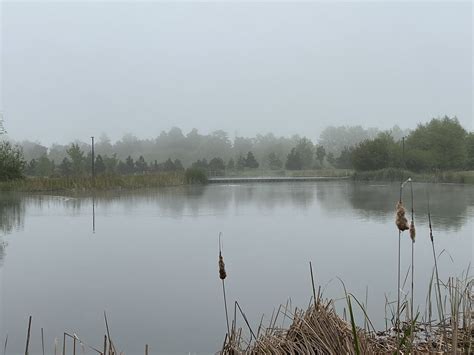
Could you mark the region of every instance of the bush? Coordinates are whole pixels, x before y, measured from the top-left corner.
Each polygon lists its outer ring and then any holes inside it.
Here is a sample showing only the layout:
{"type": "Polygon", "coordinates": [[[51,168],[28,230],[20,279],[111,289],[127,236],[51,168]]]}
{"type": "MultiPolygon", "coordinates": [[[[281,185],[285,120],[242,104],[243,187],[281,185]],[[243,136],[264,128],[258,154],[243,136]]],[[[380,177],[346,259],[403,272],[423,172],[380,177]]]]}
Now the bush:
{"type": "Polygon", "coordinates": [[[186,183],[191,184],[206,184],[208,180],[205,171],[201,169],[197,168],[190,168],[186,170],[185,175],[185,179],[186,183]]]}

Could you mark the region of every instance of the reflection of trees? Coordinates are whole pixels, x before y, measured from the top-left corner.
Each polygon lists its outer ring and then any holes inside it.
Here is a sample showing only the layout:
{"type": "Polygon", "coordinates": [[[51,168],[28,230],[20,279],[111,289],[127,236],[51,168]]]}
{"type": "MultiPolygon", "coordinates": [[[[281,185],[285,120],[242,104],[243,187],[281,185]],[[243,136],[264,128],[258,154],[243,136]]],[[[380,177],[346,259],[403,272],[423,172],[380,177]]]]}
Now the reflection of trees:
{"type": "MultiPolygon", "coordinates": [[[[325,188],[318,189],[318,199],[322,201],[322,207],[336,212],[345,209],[352,209],[363,218],[376,220],[393,218],[396,203],[399,197],[399,184],[365,183],[358,183],[351,182],[347,183],[334,184],[325,188]]],[[[435,184],[413,183],[414,195],[414,206],[416,217],[421,223],[426,223],[427,218],[428,192],[434,228],[449,229],[458,229],[467,221],[468,207],[474,206],[474,187],[465,185],[445,184],[435,184]]],[[[403,194],[403,200],[408,210],[411,206],[410,195],[410,186],[406,184],[403,194]]]]}
{"type": "Polygon", "coordinates": [[[3,241],[2,236],[9,233],[13,230],[22,226],[23,224],[23,218],[25,213],[25,209],[24,204],[20,197],[17,194],[3,193],[0,197],[0,266],[2,265],[5,257],[6,252],[5,250],[7,245],[5,241],[3,241]]]}
{"type": "MultiPolygon", "coordinates": [[[[209,214],[221,214],[232,207],[237,208],[251,204],[262,210],[271,210],[278,206],[284,206],[291,205],[299,208],[306,209],[313,203],[316,186],[310,183],[290,183],[252,184],[228,185],[219,184],[204,186],[200,185],[124,191],[114,191],[96,192],[94,196],[96,211],[106,212],[110,209],[121,208],[127,212],[133,210],[143,204],[147,204],[158,207],[162,215],[177,217],[188,215],[209,214]]],[[[77,194],[73,196],[37,196],[31,199],[30,204],[41,209],[45,205],[59,205],[69,211],[74,215],[80,214],[82,209],[91,207],[92,201],[92,195],[77,194]]]]}
{"type": "Polygon", "coordinates": [[[24,203],[18,195],[6,193],[2,193],[0,200],[0,230],[1,234],[6,234],[11,232],[15,228],[22,226],[25,210],[24,203]]]}

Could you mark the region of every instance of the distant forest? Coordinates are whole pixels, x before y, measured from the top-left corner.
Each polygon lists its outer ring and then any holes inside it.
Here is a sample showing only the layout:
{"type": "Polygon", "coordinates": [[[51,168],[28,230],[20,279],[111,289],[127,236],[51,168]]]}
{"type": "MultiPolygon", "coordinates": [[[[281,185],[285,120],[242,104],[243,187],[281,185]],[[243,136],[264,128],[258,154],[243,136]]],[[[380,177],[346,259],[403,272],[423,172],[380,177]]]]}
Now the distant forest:
{"type": "MultiPolygon", "coordinates": [[[[196,128],[185,134],[180,129],[175,127],[153,139],[141,139],[129,134],[114,143],[104,134],[97,139],[95,145],[95,168],[97,174],[139,174],[152,172],[184,170],[191,167],[211,171],[259,169],[284,170],[308,170],[326,168],[339,168],[361,170],[375,170],[390,167],[401,167],[416,171],[430,171],[436,169],[474,169],[474,134],[465,130],[456,118],[443,117],[431,120],[428,124],[419,124],[414,131],[404,130],[397,126],[383,132],[375,128],[364,129],[360,126],[327,127],[321,134],[317,143],[303,136],[277,137],[272,134],[260,135],[251,138],[239,137],[231,140],[225,131],[216,131],[209,134],[200,134],[196,128]]],[[[76,141],[66,145],[53,144],[50,148],[36,142],[24,141],[15,143],[21,147],[23,155],[23,174],[30,176],[62,176],[91,174],[91,142],[76,141]]]]}
{"type": "MultiPolygon", "coordinates": [[[[365,129],[360,126],[344,126],[340,127],[328,127],[322,132],[317,143],[305,137],[296,135],[291,137],[277,137],[270,133],[253,137],[237,137],[232,141],[226,132],[220,130],[207,134],[200,134],[196,128],[186,134],[180,129],[175,127],[153,139],[140,139],[128,133],[121,139],[113,143],[104,133],[96,139],[95,152],[98,171],[124,173],[181,169],[193,166],[218,170],[225,168],[236,169],[252,168],[273,169],[283,169],[292,151],[297,160],[290,167],[296,169],[315,169],[326,165],[333,166],[345,150],[365,140],[375,138],[381,131],[375,128],[365,129]]],[[[78,141],[65,145],[54,144],[48,148],[39,142],[24,141],[16,143],[22,147],[24,158],[27,163],[25,170],[27,175],[48,176],[56,172],[62,175],[70,173],[78,174],[90,170],[87,162],[91,162],[91,142],[78,141]]],[[[389,131],[396,141],[409,132],[396,126],[389,131]]],[[[347,167],[347,163],[340,161],[340,167],[347,167]]]]}

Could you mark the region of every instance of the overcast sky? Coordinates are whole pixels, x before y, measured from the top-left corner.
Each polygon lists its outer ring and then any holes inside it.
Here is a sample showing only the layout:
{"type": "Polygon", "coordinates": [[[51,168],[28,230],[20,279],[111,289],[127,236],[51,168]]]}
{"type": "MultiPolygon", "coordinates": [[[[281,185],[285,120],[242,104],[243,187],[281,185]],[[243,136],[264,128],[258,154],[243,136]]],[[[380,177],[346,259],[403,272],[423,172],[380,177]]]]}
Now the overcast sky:
{"type": "Polygon", "coordinates": [[[403,127],[414,127],[418,122],[442,115],[456,115],[467,129],[473,128],[472,21],[472,3],[373,3],[243,3],[144,3],[122,2],[32,3],[2,2],[2,43],[1,109],[4,113],[6,128],[12,138],[64,143],[77,139],[84,140],[105,132],[115,141],[128,131],[140,137],[152,137],[174,126],[181,127],[185,133],[194,127],[204,133],[222,129],[233,135],[252,135],[271,131],[278,135],[302,134],[315,139],[326,125],[360,125],[387,128],[397,124],[403,127]]]}

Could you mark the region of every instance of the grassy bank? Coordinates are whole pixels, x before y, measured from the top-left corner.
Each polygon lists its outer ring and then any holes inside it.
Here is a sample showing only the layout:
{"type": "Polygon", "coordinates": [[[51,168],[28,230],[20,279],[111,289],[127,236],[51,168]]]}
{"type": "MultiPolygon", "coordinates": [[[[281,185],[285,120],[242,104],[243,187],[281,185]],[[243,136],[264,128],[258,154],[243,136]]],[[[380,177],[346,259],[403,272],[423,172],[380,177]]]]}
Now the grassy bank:
{"type": "Polygon", "coordinates": [[[417,173],[406,170],[391,168],[384,169],[373,171],[355,171],[352,176],[354,180],[363,181],[400,181],[409,177],[411,177],[417,181],[422,182],[447,183],[455,183],[474,184],[474,171],[450,171],[427,173],[417,173]]]}
{"type": "Polygon", "coordinates": [[[101,190],[124,189],[150,188],[157,187],[185,185],[186,181],[184,172],[175,172],[171,173],[167,173],[140,175],[122,175],[100,176],[96,177],[95,181],[90,177],[69,177],[47,178],[38,177],[32,178],[26,178],[12,181],[0,182],[0,191],[44,192],[51,191],[84,191],[93,189],[93,188],[101,190]]]}

